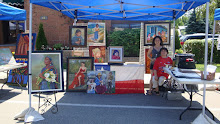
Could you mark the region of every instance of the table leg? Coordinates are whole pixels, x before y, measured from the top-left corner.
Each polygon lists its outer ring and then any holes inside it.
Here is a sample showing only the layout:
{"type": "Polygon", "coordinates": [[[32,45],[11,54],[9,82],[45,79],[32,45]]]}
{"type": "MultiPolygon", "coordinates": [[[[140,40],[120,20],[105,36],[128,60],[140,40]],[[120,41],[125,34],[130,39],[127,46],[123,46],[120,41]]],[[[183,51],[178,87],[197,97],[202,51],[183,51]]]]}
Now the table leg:
{"type": "Polygon", "coordinates": [[[8,80],[9,70],[7,70],[7,77],[5,83],[2,85],[1,90],[5,84],[6,84],[8,80]]]}
{"type": "MultiPolygon", "coordinates": [[[[179,119],[180,121],[182,119],[182,115],[188,110],[202,110],[202,108],[191,108],[192,104],[192,95],[193,97],[192,91],[192,87],[193,87],[191,84],[190,98],[190,105],[180,114],[179,119]]],[[[215,118],[212,112],[206,107],[205,108],[212,116],[214,121],[214,119],[215,118]]]]}

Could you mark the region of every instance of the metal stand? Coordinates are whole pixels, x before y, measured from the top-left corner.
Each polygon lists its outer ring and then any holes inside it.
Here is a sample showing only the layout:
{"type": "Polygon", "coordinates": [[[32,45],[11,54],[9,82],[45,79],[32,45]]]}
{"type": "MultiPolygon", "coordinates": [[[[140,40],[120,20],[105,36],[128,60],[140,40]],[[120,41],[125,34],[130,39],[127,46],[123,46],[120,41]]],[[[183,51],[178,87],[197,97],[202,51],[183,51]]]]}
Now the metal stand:
{"type": "MultiPolygon", "coordinates": [[[[2,86],[1,89],[3,89],[4,85],[8,83],[7,80],[8,82],[9,71],[11,70],[7,70],[7,76],[6,80],[2,86]]],[[[18,83],[20,82],[16,82],[18,81],[14,78],[16,77],[13,77],[15,81],[21,88],[22,91],[23,89],[23,87],[18,83]]]]}
{"type": "Polygon", "coordinates": [[[41,92],[39,92],[39,98],[38,111],[39,113],[40,108],[43,107],[41,110],[41,114],[44,114],[45,113],[45,109],[49,106],[52,105],[51,111],[54,115],[55,114],[58,112],[58,108],[56,98],[56,93],[58,93],[54,91],[53,94],[54,94],[55,104],[52,103],[52,98],[49,98],[48,95],[50,94],[47,94],[43,101],[45,102],[41,105],[40,104],[40,96],[41,92]]]}
{"type": "MultiPolygon", "coordinates": [[[[188,93],[190,96],[190,103],[188,107],[180,114],[179,119],[180,121],[182,119],[182,115],[188,110],[202,110],[202,108],[192,108],[192,97],[194,94],[192,92],[193,87],[191,84],[191,88],[190,93],[188,91],[188,93]]],[[[214,118],[214,116],[211,112],[206,106],[205,109],[208,110],[208,111],[212,116],[214,121],[215,116],[214,118]]]]}

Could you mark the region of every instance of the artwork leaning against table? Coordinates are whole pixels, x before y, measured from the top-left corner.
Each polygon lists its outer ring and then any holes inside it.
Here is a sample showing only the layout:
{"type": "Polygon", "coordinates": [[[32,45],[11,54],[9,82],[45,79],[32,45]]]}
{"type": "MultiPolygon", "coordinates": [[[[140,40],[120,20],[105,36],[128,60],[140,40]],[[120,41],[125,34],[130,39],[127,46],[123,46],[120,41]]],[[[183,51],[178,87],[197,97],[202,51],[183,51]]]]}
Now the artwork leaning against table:
{"type": "Polygon", "coordinates": [[[32,79],[32,83],[31,92],[39,92],[58,91],[63,91],[64,89],[63,77],[62,58],[62,51],[33,51],[31,55],[32,56],[31,59],[32,79]]]}

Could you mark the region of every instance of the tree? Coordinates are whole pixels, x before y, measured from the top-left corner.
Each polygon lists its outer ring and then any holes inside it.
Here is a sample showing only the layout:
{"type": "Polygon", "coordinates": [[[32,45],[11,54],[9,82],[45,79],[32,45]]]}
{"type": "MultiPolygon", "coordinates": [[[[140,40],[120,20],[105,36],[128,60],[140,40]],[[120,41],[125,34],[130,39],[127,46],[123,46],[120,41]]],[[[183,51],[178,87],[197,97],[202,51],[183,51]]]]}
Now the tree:
{"type": "Polygon", "coordinates": [[[175,49],[180,49],[181,47],[179,38],[179,34],[176,28],[175,30],[175,49]]]}
{"type": "Polygon", "coordinates": [[[43,25],[44,24],[40,23],[39,28],[39,30],[36,43],[36,48],[37,50],[41,50],[42,45],[46,46],[47,45],[48,45],[46,37],[44,32],[43,25]]]}
{"type": "Polygon", "coordinates": [[[108,43],[110,40],[110,46],[123,46],[124,48],[124,55],[128,57],[135,57],[139,56],[140,39],[140,29],[126,29],[122,31],[117,31],[111,32],[108,36],[108,41],[109,39],[108,43]]]}

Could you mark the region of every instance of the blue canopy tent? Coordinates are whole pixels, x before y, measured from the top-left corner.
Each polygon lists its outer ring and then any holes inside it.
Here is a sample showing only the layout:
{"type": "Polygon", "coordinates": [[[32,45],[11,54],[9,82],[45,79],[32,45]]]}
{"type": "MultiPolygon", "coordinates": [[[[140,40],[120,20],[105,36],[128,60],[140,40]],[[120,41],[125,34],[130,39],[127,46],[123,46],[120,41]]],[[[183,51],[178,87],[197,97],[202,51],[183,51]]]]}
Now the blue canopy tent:
{"type": "MultiPolygon", "coordinates": [[[[216,20],[220,20],[220,8],[216,9],[215,10],[214,18],[213,31],[212,44],[211,51],[210,64],[212,64],[213,58],[213,51],[214,47],[213,49],[214,45],[214,40],[215,30],[216,20]]],[[[219,46],[217,46],[217,49],[219,49],[219,46]]]]}
{"type": "MultiPolygon", "coordinates": [[[[38,5],[56,10],[74,19],[74,23],[76,24],[77,19],[82,20],[119,20],[150,21],[173,20],[175,26],[175,20],[182,16],[184,13],[205,3],[207,4],[207,11],[208,9],[210,0],[188,0],[190,1],[182,0],[30,0],[30,7],[29,34],[30,38],[32,34],[32,4],[38,5]]],[[[205,54],[205,72],[206,72],[207,60],[207,51],[208,47],[206,43],[205,54]]],[[[31,85],[31,65],[29,65],[29,88],[31,85]]],[[[206,41],[207,43],[208,35],[208,20],[206,20],[206,41]]],[[[203,115],[205,115],[205,99],[203,102],[203,115]]],[[[29,108],[31,108],[31,94],[29,94],[29,108]]],[[[31,62],[31,52],[29,52],[29,59],[31,62]]],[[[208,18],[208,10],[205,17],[208,18]]],[[[173,43],[175,47],[175,38],[174,39],[173,43]]],[[[32,51],[30,46],[28,51],[32,51]]],[[[29,40],[29,44],[31,44],[31,40],[29,40]]],[[[175,29],[174,31],[174,37],[175,35],[175,29]]],[[[206,78],[206,73],[205,74],[205,80],[206,78]]],[[[30,87],[28,91],[30,92],[30,87]]],[[[204,96],[205,98],[205,93],[204,96]]],[[[24,121],[27,122],[29,121],[24,121]]]]}
{"type": "Polygon", "coordinates": [[[0,20],[17,20],[19,21],[26,20],[26,10],[21,9],[11,6],[8,5],[3,3],[0,3],[0,20]]]}

